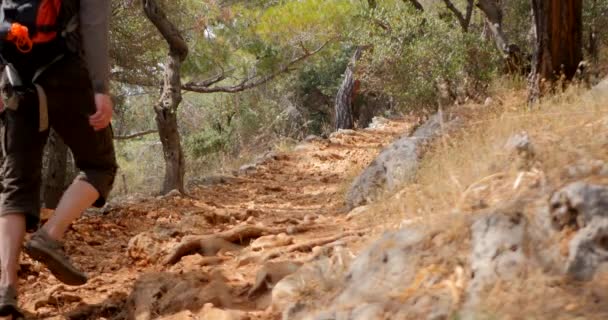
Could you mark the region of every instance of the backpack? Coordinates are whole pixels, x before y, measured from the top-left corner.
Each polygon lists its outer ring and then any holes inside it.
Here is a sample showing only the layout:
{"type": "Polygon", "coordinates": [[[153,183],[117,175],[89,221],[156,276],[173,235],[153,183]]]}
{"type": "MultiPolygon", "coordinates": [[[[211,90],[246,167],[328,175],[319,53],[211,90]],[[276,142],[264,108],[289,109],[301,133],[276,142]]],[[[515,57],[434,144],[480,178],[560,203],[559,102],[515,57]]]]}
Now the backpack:
{"type": "Polygon", "coordinates": [[[2,47],[9,46],[13,46],[21,53],[29,53],[36,45],[50,43],[57,39],[61,29],[60,13],[62,8],[62,0],[3,0],[0,9],[0,36],[2,47]]]}

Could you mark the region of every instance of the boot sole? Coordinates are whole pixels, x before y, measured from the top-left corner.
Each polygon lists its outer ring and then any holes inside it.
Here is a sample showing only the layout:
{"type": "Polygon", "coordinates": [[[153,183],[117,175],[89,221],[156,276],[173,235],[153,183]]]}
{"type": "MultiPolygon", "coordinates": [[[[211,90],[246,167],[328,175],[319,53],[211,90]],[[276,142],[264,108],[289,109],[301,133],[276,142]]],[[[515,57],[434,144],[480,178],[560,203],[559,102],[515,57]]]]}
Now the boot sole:
{"type": "Polygon", "coordinates": [[[53,255],[45,251],[35,247],[28,244],[25,247],[25,253],[29,255],[33,259],[45,265],[49,270],[58,280],[67,285],[74,286],[78,286],[86,284],[88,279],[78,274],[73,273],[70,269],[53,257],[53,255]]]}

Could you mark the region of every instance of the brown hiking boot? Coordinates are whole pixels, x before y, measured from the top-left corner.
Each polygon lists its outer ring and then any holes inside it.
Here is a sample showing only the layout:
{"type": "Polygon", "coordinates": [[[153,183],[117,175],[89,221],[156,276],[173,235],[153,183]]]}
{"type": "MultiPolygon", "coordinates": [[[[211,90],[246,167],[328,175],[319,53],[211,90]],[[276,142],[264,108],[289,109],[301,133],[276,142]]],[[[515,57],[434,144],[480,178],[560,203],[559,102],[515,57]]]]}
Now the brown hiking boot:
{"type": "Polygon", "coordinates": [[[26,243],[24,251],[33,259],[44,264],[58,280],[68,285],[76,286],[86,284],[87,280],[87,276],[72,265],[72,264],[64,251],[63,245],[61,242],[51,239],[49,235],[42,228],[32,235],[31,239],[26,243]]]}
{"type": "Polygon", "coordinates": [[[11,316],[13,320],[18,319],[23,319],[23,314],[19,311],[17,303],[17,294],[15,288],[11,286],[5,287],[0,287],[0,317],[6,317],[11,316]]]}

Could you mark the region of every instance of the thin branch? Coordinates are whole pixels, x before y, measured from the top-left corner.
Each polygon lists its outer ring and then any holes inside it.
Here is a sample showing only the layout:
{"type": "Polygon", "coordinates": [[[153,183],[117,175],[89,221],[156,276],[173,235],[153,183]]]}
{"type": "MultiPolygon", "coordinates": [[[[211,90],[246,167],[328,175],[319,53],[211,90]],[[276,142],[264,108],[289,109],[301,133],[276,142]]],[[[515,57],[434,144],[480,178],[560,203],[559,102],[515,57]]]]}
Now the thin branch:
{"type": "Polygon", "coordinates": [[[466,27],[464,30],[465,32],[469,32],[468,31],[471,21],[473,11],[475,2],[474,0],[468,0],[467,4],[466,13],[465,20],[466,18],[466,27]]]}
{"type": "Polygon", "coordinates": [[[222,72],[217,75],[207,79],[200,82],[201,85],[207,87],[222,81],[226,79],[226,74],[223,69],[222,72]]]}
{"type": "MultiPolygon", "coordinates": [[[[415,0],[408,0],[414,7],[415,8],[419,11],[423,12],[424,11],[424,7],[421,5],[419,1],[415,0]]],[[[403,1],[405,2],[406,1],[406,0],[403,1]]]]}
{"type": "Polygon", "coordinates": [[[391,25],[377,18],[374,18],[373,20],[375,24],[388,33],[391,34],[393,29],[392,29],[391,25]]]}
{"type": "Polygon", "coordinates": [[[291,71],[291,67],[321,51],[330,42],[328,41],[315,50],[313,51],[305,50],[304,54],[294,59],[276,71],[263,77],[254,76],[245,78],[238,84],[233,86],[209,86],[208,81],[196,82],[189,82],[183,85],[182,84],[182,89],[188,91],[202,93],[216,93],[221,92],[228,93],[232,93],[244,91],[266,83],[284,73],[291,71]]]}
{"type": "Polygon", "coordinates": [[[473,7],[474,3],[474,0],[468,0],[467,3],[466,13],[464,14],[449,0],[443,0],[447,8],[454,13],[460,24],[464,32],[468,32],[469,25],[471,20],[473,7]]]}
{"type": "Polygon", "coordinates": [[[153,75],[149,74],[129,74],[125,72],[114,72],[111,76],[112,80],[118,82],[129,85],[132,85],[144,87],[157,87],[163,83],[159,80],[153,75]]]}
{"type": "Polygon", "coordinates": [[[136,138],[151,134],[157,133],[159,131],[157,130],[149,130],[145,131],[132,134],[120,136],[114,136],[114,140],[127,140],[136,138]]]}

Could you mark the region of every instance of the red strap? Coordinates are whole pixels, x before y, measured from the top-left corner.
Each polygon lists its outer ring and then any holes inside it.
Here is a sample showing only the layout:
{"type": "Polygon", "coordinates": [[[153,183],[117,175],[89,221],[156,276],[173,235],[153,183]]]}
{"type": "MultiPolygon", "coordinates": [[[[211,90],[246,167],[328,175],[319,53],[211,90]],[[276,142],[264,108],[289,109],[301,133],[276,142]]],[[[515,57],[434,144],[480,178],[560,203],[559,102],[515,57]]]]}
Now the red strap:
{"type": "MultiPolygon", "coordinates": [[[[37,26],[53,26],[57,24],[57,19],[60,12],[61,6],[61,0],[43,0],[38,10],[37,20],[36,22],[37,26]]],[[[57,31],[45,32],[38,32],[37,30],[36,34],[32,40],[35,43],[41,43],[50,41],[54,39],[57,35],[57,31]]]]}

